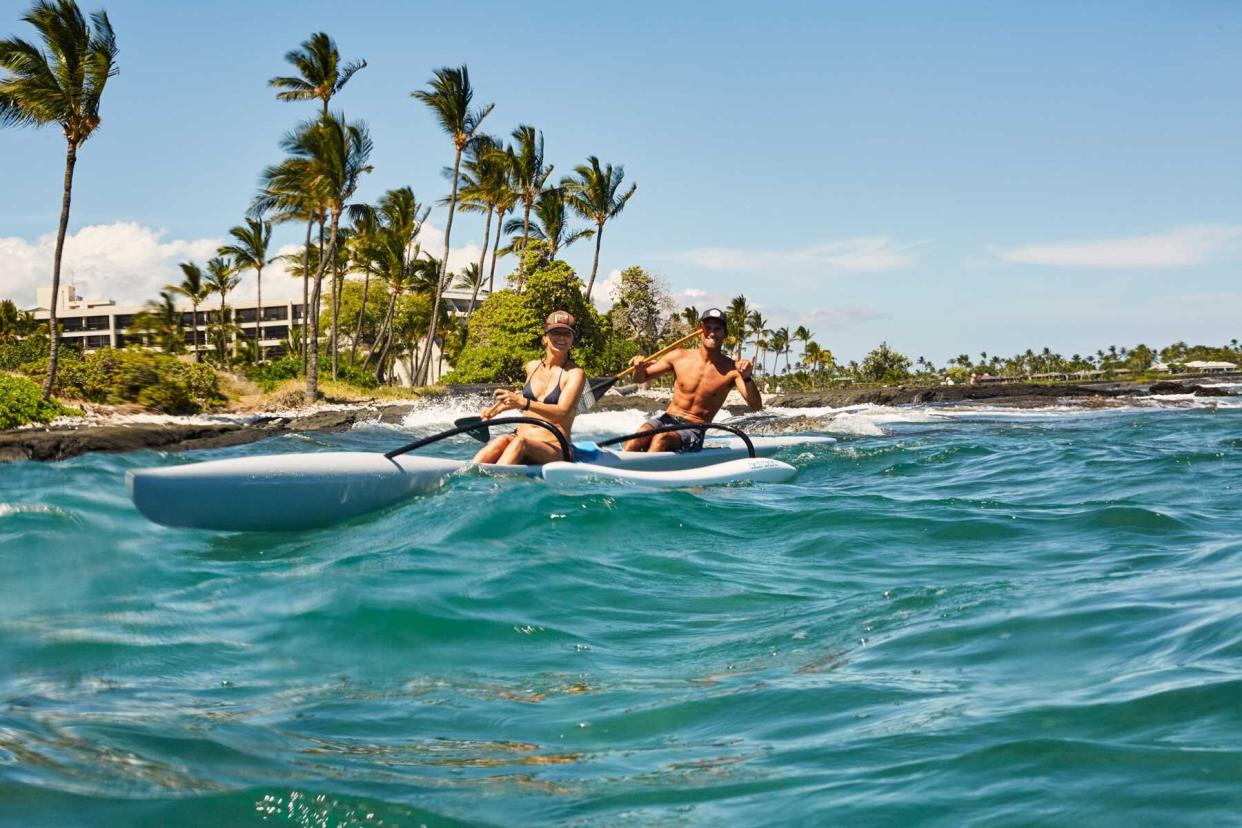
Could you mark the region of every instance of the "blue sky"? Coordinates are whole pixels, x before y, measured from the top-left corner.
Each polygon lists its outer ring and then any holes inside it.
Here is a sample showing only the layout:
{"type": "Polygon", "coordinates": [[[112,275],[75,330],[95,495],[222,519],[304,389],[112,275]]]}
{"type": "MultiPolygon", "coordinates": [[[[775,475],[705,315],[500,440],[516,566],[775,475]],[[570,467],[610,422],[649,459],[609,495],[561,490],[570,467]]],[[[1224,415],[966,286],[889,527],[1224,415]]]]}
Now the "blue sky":
{"type": "MultiPolygon", "coordinates": [[[[1068,355],[1114,344],[1223,341],[1242,335],[1242,169],[1242,6],[1225,2],[1115,3],[788,3],[472,4],[273,2],[165,3],[113,0],[105,3],[121,43],[120,72],[105,94],[103,127],[80,154],[72,220],[72,274],[89,292],[141,300],[175,277],[175,260],[204,256],[241,217],[263,166],[279,159],[278,137],[314,106],[277,103],[265,81],[288,70],[281,57],[314,30],[330,32],[346,57],[368,60],[335,105],[370,125],[377,148],[360,199],[406,183],[427,203],[448,192],[439,170],[451,160],[450,144],[410,94],[439,66],[467,63],[480,101],[497,103],[484,127],[503,135],[522,122],[541,128],[559,176],[592,154],[624,167],[639,189],[628,209],[605,231],[600,276],[637,263],[663,276],[681,304],[705,305],[744,292],[774,324],[805,324],[842,359],[858,358],[881,341],[940,362],[962,351],[1006,353],[1047,346],[1068,355]]],[[[0,293],[29,304],[43,274],[58,211],[64,144],[57,130],[0,131],[6,197],[0,205],[0,293]]],[[[2,0],[0,33],[30,35],[17,19],[27,4],[2,0]]],[[[453,246],[482,242],[482,220],[457,218],[453,246]]],[[[592,249],[584,240],[564,256],[586,276],[592,249]]],[[[443,227],[442,207],[430,219],[443,227]]]]}

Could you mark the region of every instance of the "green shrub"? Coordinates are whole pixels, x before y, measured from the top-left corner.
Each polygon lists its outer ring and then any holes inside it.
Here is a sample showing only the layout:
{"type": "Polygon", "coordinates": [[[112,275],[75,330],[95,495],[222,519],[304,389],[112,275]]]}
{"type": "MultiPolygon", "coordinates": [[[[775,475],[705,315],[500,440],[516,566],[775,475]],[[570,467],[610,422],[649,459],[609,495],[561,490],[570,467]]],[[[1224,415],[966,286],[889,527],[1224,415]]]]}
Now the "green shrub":
{"type": "MultiPolygon", "coordinates": [[[[46,372],[46,364],[49,354],[50,344],[46,335],[36,334],[22,340],[0,344],[0,371],[19,371],[30,374],[29,366],[41,365],[43,372],[46,372]]],[[[81,352],[78,345],[62,341],[58,351],[58,363],[81,359],[81,352]]]]}
{"type": "Polygon", "coordinates": [[[214,370],[207,365],[183,362],[171,356],[137,349],[102,349],[85,356],[81,361],[71,361],[59,366],[56,389],[59,395],[108,404],[137,403],[164,413],[183,415],[216,408],[227,402],[219,389],[218,378],[214,370]]]}
{"type": "Polygon", "coordinates": [[[270,392],[282,382],[299,377],[301,373],[301,359],[297,356],[286,355],[275,360],[258,365],[248,366],[245,370],[246,377],[254,382],[265,392],[270,392]]]}
{"type": "Polygon", "coordinates": [[[859,374],[863,380],[874,382],[897,383],[906,380],[909,376],[910,359],[889,347],[886,342],[882,342],[879,346],[866,355],[859,370],[859,374]]]}
{"type": "Polygon", "coordinates": [[[0,374],[0,429],[6,429],[32,422],[48,422],[60,416],[78,415],[82,412],[67,408],[54,400],[43,400],[40,386],[32,380],[22,377],[0,374]]]}
{"type": "MultiPolygon", "coordinates": [[[[379,382],[371,371],[364,368],[360,365],[350,365],[342,361],[338,363],[338,380],[365,389],[374,389],[379,387],[379,382]]],[[[326,362],[321,360],[320,367],[321,377],[326,376],[330,378],[330,354],[326,362]],[[326,365],[327,373],[323,372],[326,365]]]]}

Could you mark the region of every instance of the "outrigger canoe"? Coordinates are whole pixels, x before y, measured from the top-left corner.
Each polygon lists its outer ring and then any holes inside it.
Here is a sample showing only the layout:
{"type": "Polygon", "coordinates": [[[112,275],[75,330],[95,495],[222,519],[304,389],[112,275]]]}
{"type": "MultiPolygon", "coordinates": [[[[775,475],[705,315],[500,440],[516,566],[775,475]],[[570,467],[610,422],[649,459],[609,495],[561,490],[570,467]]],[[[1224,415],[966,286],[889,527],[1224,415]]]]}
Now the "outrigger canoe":
{"type": "Polygon", "coordinates": [[[488,474],[527,476],[564,484],[590,479],[623,481],[643,486],[678,488],[739,482],[771,483],[789,481],[796,473],[795,467],[770,457],[794,445],[832,441],[831,437],[751,437],[755,454],[752,458],[741,439],[706,444],[702,452],[687,454],[614,451],[589,442],[574,444],[575,463],[559,461],[541,466],[478,464],[436,456],[387,455],[377,452],[326,452],[245,457],[129,471],[126,482],[134,504],[146,518],[166,526],[231,531],[286,531],[319,527],[356,517],[438,489],[451,476],[474,468],[488,474]]]}

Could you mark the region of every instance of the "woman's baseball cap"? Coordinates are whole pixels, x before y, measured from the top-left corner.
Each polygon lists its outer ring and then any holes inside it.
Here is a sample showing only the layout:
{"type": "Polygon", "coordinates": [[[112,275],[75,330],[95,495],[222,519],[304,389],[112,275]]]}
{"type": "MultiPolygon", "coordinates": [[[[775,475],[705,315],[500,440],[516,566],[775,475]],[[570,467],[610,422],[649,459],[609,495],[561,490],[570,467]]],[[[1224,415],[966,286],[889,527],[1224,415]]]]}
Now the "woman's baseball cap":
{"type": "Polygon", "coordinates": [[[545,325],[545,333],[553,330],[564,329],[569,331],[576,336],[576,320],[574,316],[564,311],[555,311],[546,318],[545,325]]]}

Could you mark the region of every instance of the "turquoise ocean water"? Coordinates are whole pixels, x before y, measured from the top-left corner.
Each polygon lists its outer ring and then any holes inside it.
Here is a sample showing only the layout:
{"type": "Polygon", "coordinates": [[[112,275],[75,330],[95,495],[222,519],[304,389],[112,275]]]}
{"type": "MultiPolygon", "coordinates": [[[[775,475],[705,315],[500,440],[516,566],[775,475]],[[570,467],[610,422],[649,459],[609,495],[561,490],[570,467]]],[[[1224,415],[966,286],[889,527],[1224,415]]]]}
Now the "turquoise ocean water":
{"type": "MultiPolygon", "coordinates": [[[[172,530],[148,524],[127,502],[125,470],[210,457],[341,448],[383,450],[446,425],[458,412],[441,405],[416,412],[402,428],[378,427],[175,457],[154,452],[80,457],[63,463],[0,465],[0,825],[578,825],[1237,824],[1242,799],[1242,398],[1164,401],[1104,410],[925,407],[776,412],[755,426],[835,434],[839,442],[784,453],[801,471],[793,484],[660,493],[605,483],[568,491],[525,480],[461,476],[436,494],[336,528],[278,536],[172,530]]],[[[587,415],[584,430],[617,433],[639,421],[636,412],[587,415]]]]}

